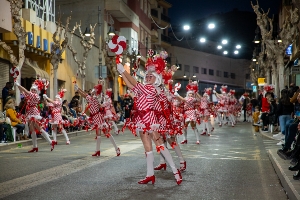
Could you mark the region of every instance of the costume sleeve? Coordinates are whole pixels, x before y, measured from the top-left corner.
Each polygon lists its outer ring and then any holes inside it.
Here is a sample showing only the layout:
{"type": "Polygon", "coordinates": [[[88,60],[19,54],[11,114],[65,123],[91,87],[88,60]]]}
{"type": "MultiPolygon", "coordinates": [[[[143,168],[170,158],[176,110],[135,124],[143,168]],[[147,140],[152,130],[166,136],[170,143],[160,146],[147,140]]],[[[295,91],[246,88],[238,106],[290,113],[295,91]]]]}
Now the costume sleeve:
{"type": "Polygon", "coordinates": [[[156,89],[151,85],[150,84],[144,85],[140,83],[137,83],[136,86],[135,85],[132,89],[132,91],[137,93],[140,94],[148,96],[148,95],[152,96],[150,95],[155,95],[156,93],[156,89]]]}

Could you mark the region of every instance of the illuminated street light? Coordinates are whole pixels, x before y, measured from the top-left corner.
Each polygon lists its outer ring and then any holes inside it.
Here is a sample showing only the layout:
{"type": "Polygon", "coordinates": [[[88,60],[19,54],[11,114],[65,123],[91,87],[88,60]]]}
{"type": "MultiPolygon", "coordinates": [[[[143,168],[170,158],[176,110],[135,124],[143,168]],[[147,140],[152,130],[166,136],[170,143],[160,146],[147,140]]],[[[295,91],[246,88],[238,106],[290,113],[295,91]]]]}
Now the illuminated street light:
{"type": "Polygon", "coordinates": [[[239,53],[236,49],[234,52],[234,54],[238,54],[239,53]]]}
{"type": "Polygon", "coordinates": [[[200,38],[200,42],[202,43],[206,42],[206,39],[204,38],[200,38]]]}
{"type": "Polygon", "coordinates": [[[223,54],[227,55],[228,53],[228,51],[224,51],[223,54]]]}
{"type": "Polygon", "coordinates": [[[194,73],[193,78],[196,78],[196,75],[194,73]]]}
{"type": "Polygon", "coordinates": [[[222,44],[227,44],[229,42],[226,40],[222,40],[222,44]]]}
{"type": "Polygon", "coordinates": [[[183,77],[186,78],[187,76],[186,77],[185,73],[183,77]]]}
{"type": "Polygon", "coordinates": [[[217,49],[222,49],[222,47],[223,46],[219,45],[218,44],[217,49]]]}
{"type": "Polygon", "coordinates": [[[211,23],[208,25],[209,30],[210,29],[214,29],[215,28],[215,24],[211,23]]]}
{"type": "Polygon", "coordinates": [[[183,28],[185,30],[189,30],[190,28],[190,26],[188,25],[184,25],[183,28]]]}
{"type": "Polygon", "coordinates": [[[241,45],[236,45],[236,49],[240,49],[241,47],[241,45]]]}

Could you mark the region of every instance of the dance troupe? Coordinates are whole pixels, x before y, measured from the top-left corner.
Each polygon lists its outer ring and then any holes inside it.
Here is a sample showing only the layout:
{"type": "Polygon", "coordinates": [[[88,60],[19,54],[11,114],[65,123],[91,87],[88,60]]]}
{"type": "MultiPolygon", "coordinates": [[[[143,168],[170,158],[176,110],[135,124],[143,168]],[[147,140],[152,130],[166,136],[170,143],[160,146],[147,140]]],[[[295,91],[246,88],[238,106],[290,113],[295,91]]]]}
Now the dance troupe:
{"type": "MultiPolygon", "coordinates": [[[[227,94],[227,87],[222,85],[220,94],[216,92],[217,85],[213,88],[206,88],[201,96],[198,92],[198,81],[190,81],[186,87],[186,96],[183,97],[178,94],[181,85],[178,83],[173,86],[172,76],[178,68],[174,65],[169,69],[166,65],[167,52],[163,51],[159,54],[155,55],[149,55],[145,67],[146,71],[143,83],[138,82],[135,77],[129,74],[125,69],[129,63],[127,63],[123,66],[121,62],[117,62],[117,69],[129,89],[128,94],[132,96],[134,100],[133,108],[122,129],[128,128],[134,136],[140,137],[144,147],[147,166],[147,170],[146,177],[138,182],[140,184],[155,183],[155,179],[154,170],[166,170],[168,163],[174,175],[177,185],[181,184],[182,180],[181,172],[186,170],[186,161],[183,157],[180,147],[177,142],[177,137],[182,135],[183,139],[179,144],[187,144],[187,130],[189,123],[196,137],[196,144],[200,144],[200,135],[206,136],[210,136],[214,129],[210,120],[212,114],[218,121],[219,126],[227,124],[234,126],[241,107],[234,95],[235,91],[231,89],[227,94]],[[167,146],[167,142],[175,152],[179,160],[180,167],[177,168],[167,146]],[[156,150],[160,155],[160,163],[154,168],[154,156],[152,140],[156,150]],[[218,104],[214,104],[210,99],[212,92],[218,100],[218,104]],[[196,127],[201,124],[201,134],[196,127]]],[[[47,105],[51,110],[51,115],[50,119],[45,119],[41,117],[40,112],[37,106],[40,100],[40,91],[46,87],[45,80],[36,79],[29,91],[20,85],[19,82],[15,81],[16,85],[24,95],[26,100],[25,115],[23,119],[28,125],[32,140],[33,148],[28,152],[38,152],[37,139],[37,134],[41,134],[51,146],[51,152],[57,144],[57,132],[61,132],[64,136],[68,146],[70,141],[64,127],[70,125],[69,120],[63,120],[61,113],[62,107],[62,99],[66,90],[61,89],[55,97],[55,99],[51,99],[44,93],[43,98],[47,101],[47,105]],[[51,124],[53,140],[51,139],[45,128],[48,123],[51,124]]],[[[111,89],[107,89],[104,94],[103,88],[104,80],[99,80],[92,90],[91,95],[85,92],[75,83],[74,88],[87,102],[86,110],[89,109],[90,115],[81,120],[91,130],[95,130],[96,134],[96,152],[91,156],[100,156],[100,151],[101,137],[109,138],[114,147],[116,152],[116,157],[121,155],[120,149],[116,144],[114,137],[110,134],[113,128],[115,134],[118,135],[119,131],[115,123],[119,118],[112,104],[111,95],[111,89]]],[[[76,120],[75,124],[81,124],[80,120],[76,120]]]]}

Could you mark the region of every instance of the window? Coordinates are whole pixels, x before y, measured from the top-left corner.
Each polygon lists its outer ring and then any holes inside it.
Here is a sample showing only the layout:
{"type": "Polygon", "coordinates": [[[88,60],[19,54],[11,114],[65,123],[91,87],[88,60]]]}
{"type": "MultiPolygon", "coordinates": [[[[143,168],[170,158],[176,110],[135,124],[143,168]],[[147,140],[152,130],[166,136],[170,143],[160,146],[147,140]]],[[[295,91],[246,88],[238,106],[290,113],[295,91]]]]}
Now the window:
{"type": "Polygon", "coordinates": [[[228,78],[228,72],[224,72],[224,77],[227,78],[228,78]]]}
{"type": "Polygon", "coordinates": [[[144,0],[144,13],[147,14],[147,0],[144,0]]]}
{"type": "Polygon", "coordinates": [[[201,68],[201,74],[207,74],[207,69],[205,68],[201,68]]]}
{"type": "Polygon", "coordinates": [[[198,75],[199,71],[199,67],[195,66],[193,66],[193,73],[197,73],[198,75]]]}
{"type": "Polygon", "coordinates": [[[231,73],[231,79],[235,79],[235,73],[231,73]]]}
{"type": "Polygon", "coordinates": [[[216,76],[221,77],[222,77],[222,72],[219,70],[216,71],[216,76]]]}
{"type": "Polygon", "coordinates": [[[190,66],[189,65],[185,65],[184,68],[185,68],[184,71],[186,72],[190,72],[190,66]]]}
{"type": "Polygon", "coordinates": [[[140,9],[144,10],[143,9],[143,0],[140,0],[140,9]]]}
{"type": "Polygon", "coordinates": [[[213,69],[209,69],[209,75],[213,76],[214,74],[214,70],[213,69]]]}

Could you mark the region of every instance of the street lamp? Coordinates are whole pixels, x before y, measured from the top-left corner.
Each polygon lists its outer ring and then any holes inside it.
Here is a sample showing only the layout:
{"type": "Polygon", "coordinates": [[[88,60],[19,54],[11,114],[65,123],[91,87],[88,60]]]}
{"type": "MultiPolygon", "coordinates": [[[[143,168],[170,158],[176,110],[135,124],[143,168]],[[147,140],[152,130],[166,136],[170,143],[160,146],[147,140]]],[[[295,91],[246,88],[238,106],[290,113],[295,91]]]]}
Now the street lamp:
{"type": "Polygon", "coordinates": [[[224,52],[223,50],[223,54],[226,55],[228,54],[228,51],[225,50],[224,52]]]}
{"type": "Polygon", "coordinates": [[[236,49],[240,49],[241,47],[241,45],[236,45],[236,49]]]}
{"type": "Polygon", "coordinates": [[[87,26],[84,33],[85,36],[89,37],[91,35],[90,30],[89,26],[88,28],[87,26]]]}
{"type": "Polygon", "coordinates": [[[204,38],[200,38],[200,42],[203,43],[207,42],[206,41],[206,39],[204,38]]]}
{"type": "Polygon", "coordinates": [[[110,26],[109,30],[107,34],[110,36],[114,36],[115,34],[115,32],[113,26],[110,26]]]}
{"type": "Polygon", "coordinates": [[[222,47],[223,46],[219,45],[218,44],[217,49],[222,49],[222,47]]]}
{"type": "Polygon", "coordinates": [[[211,23],[208,25],[209,30],[210,29],[214,29],[215,28],[215,24],[211,23]]]}
{"type": "Polygon", "coordinates": [[[225,38],[223,41],[222,39],[222,44],[227,44],[228,42],[225,38]]]}
{"type": "Polygon", "coordinates": [[[189,30],[190,28],[190,26],[188,25],[184,25],[183,28],[185,30],[189,30]]]}

